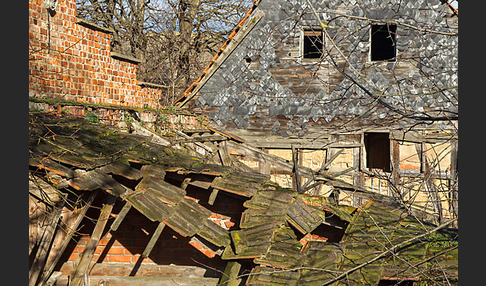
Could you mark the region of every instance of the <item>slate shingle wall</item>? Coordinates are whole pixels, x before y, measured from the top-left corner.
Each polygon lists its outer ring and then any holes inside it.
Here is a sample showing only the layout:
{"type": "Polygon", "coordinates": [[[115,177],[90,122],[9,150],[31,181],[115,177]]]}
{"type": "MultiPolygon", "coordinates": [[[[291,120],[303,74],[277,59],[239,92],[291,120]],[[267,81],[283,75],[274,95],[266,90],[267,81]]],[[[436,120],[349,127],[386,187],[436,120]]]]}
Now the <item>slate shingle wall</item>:
{"type": "MultiPolygon", "coordinates": [[[[405,114],[441,116],[454,116],[458,109],[458,80],[457,37],[419,30],[423,29],[456,34],[457,17],[451,17],[449,7],[439,1],[313,1],[314,6],[319,13],[322,21],[329,26],[326,30],[346,57],[347,62],[327,40],[325,44],[336,64],[360,84],[362,88],[346,78],[333,67],[333,61],[328,58],[319,65],[315,63],[303,63],[299,56],[300,27],[320,25],[310,12],[306,0],[281,0],[276,1],[261,1],[258,8],[264,11],[265,15],[200,90],[201,94],[195,102],[200,107],[218,107],[209,115],[217,124],[223,125],[231,121],[239,128],[247,129],[251,123],[250,117],[265,119],[263,127],[273,131],[292,128],[288,126],[279,126],[278,116],[292,119],[298,130],[305,132],[306,126],[321,119],[330,122],[337,117],[349,118],[359,116],[364,120],[378,120],[405,114]],[[369,44],[370,20],[344,17],[335,13],[383,21],[396,21],[413,27],[398,25],[396,43],[398,58],[396,62],[369,62],[369,44]],[[386,104],[377,104],[377,95],[386,104]],[[389,109],[386,105],[396,108],[399,112],[389,109]],[[368,95],[363,89],[370,91],[374,96],[368,95]]],[[[405,119],[406,124],[414,123],[405,119]]]]}

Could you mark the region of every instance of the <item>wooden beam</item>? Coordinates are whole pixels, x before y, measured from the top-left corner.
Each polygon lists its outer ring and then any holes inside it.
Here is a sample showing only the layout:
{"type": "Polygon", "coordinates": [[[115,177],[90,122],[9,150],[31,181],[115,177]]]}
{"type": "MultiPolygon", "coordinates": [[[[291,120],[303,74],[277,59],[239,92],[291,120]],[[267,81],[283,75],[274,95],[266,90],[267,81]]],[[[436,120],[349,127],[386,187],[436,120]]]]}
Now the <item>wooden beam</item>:
{"type": "Polygon", "coordinates": [[[226,264],[224,272],[218,284],[218,286],[235,286],[239,285],[240,279],[237,279],[239,272],[241,268],[241,264],[239,262],[235,261],[230,261],[226,264]]]}
{"type": "Polygon", "coordinates": [[[300,173],[299,166],[299,152],[292,144],[291,148],[292,152],[293,170],[293,181],[295,190],[299,193],[302,193],[302,189],[300,173]]]}
{"type": "Polygon", "coordinates": [[[401,197],[401,194],[398,194],[398,187],[400,179],[400,163],[399,156],[400,158],[399,148],[399,144],[397,140],[391,140],[391,159],[392,169],[391,180],[390,182],[392,186],[389,185],[389,195],[394,197],[398,196],[401,197]]]}
{"type": "Polygon", "coordinates": [[[231,166],[232,164],[231,156],[230,156],[228,148],[227,143],[226,141],[221,141],[218,145],[218,152],[220,160],[223,166],[231,166]]]}
{"type": "Polygon", "coordinates": [[[110,227],[110,231],[116,231],[123,220],[131,208],[132,205],[127,201],[120,212],[119,213],[116,218],[113,222],[110,227]]]}
{"type": "Polygon", "coordinates": [[[44,268],[46,261],[48,257],[48,251],[50,247],[52,241],[54,237],[55,231],[62,213],[61,211],[64,205],[64,199],[59,204],[55,206],[51,214],[49,225],[45,228],[42,237],[41,242],[33,262],[29,270],[29,286],[33,286],[37,284],[37,281],[44,268]]]}
{"type": "Polygon", "coordinates": [[[46,265],[45,269],[41,277],[40,283],[38,286],[44,285],[50,277],[57,263],[61,257],[69,243],[72,237],[77,230],[87,211],[90,207],[97,193],[98,192],[92,192],[88,198],[85,205],[81,209],[78,213],[76,219],[72,225],[64,238],[62,243],[56,251],[56,256],[50,261],[49,265],[46,265]]]}
{"type": "Polygon", "coordinates": [[[181,139],[177,139],[171,142],[174,144],[183,143],[203,142],[223,141],[227,140],[227,138],[223,136],[217,135],[206,135],[204,136],[196,136],[188,138],[181,139]]]}
{"type": "Polygon", "coordinates": [[[213,205],[217,196],[217,195],[219,191],[219,189],[215,188],[210,195],[209,200],[208,198],[208,203],[209,205],[213,205]]]}
{"type": "MultiPolygon", "coordinates": [[[[236,143],[229,141],[228,144],[230,148],[238,152],[242,153],[251,158],[259,162],[265,162],[270,163],[273,167],[278,168],[282,168],[280,169],[286,170],[291,174],[294,165],[290,162],[280,157],[271,154],[267,154],[261,150],[244,143],[236,143]]],[[[312,177],[315,172],[310,168],[299,165],[299,170],[302,176],[309,178],[313,178],[312,177]]]]}
{"type": "MultiPolygon", "coordinates": [[[[270,174],[271,168],[271,164],[268,162],[259,162],[259,172],[263,174],[270,174]]],[[[268,154],[268,150],[264,148],[262,148],[262,152],[268,154]]]]}
{"type": "Polygon", "coordinates": [[[93,256],[95,250],[102,235],[104,229],[111,213],[113,206],[116,200],[116,196],[108,195],[107,203],[103,205],[97,222],[93,231],[90,239],[85,249],[82,254],[78,264],[71,276],[70,286],[81,286],[83,282],[84,277],[87,272],[88,268],[93,256]]]}
{"type": "MultiPolygon", "coordinates": [[[[320,172],[326,170],[332,163],[344,150],[345,149],[341,149],[335,152],[335,153],[331,155],[329,159],[324,161],[319,171],[317,172],[320,172]]],[[[330,150],[334,150],[332,149],[328,149],[330,153],[330,150]]],[[[326,153],[326,157],[328,157],[327,155],[326,153]]]]}
{"type": "Polygon", "coordinates": [[[157,227],[148,244],[144,250],[141,256],[143,258],[147,258],[150,254],[157,241],[161,234],[165,226],[166,225],[162,222],[160,222],[157,227]]]}

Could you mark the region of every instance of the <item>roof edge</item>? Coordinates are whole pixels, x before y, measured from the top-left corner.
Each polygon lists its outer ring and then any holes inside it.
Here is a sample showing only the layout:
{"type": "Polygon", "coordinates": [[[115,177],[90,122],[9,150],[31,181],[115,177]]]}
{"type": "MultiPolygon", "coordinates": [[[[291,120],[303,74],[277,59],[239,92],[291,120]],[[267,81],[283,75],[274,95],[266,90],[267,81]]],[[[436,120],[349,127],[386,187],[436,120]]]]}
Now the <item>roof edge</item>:
{"type": "Polygon", "coordinates": [[[217,53],[213,57],[208,64],[203,70],[198,78],[186,89],[181,97],[174,101],[172,105],[181,108],[195,97],[198,91],[212,74],[216,71],[219,66],[227,57],[239,44],[238,40],[244,38],[246,35],[263,16],[263,12],[253,15],[261,0],[254,0],[252,7],[248,10],[243,18],[236,26],[230,34],[227,39],[219,49],[217,53]],[[255,21],[248,20],[254,15],[255,21]]]}

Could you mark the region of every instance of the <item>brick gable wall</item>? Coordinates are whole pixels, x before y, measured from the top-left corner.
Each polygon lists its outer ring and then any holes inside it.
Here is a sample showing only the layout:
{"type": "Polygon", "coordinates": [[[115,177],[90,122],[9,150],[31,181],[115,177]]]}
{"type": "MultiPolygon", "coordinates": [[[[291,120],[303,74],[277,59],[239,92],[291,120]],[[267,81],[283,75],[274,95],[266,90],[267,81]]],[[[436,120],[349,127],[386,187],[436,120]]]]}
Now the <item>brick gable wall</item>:
{"type": "Polygon", "coordinates": [[[159,107],[159,100],[162,94],[160,89],[140,86],[136,78],[138,64],[131,62],[111,57],[110,45],[111,33],[83,26],[78,23],[75,0],[64,0],[58,1],[55,16],[50,16],[47,10],[42,7],[42,0],[29,0],[29,85],[30,97],[56,99],[90,104],[111,105],[126,107],[151,108],[155,109],[159,107]]]}

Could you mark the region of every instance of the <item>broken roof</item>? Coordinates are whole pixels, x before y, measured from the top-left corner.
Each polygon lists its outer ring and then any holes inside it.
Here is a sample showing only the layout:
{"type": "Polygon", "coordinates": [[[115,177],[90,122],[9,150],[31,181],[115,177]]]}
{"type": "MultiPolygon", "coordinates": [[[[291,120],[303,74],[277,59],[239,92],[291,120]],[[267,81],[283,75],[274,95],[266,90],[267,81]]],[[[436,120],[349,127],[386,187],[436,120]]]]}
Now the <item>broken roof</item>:
{"type": "Polygon", "coordinates": [[[31,172],[61,190],[67,188],[77,191],[87,191],[102,190],[125,201],[151,220],[163,223],[181,235],[187,237],[199,236],[221,250],[221,258],[228,261],[252,259],[255,265],[247,281],[247,285],[276,285],[283,281],[289,285],[320,285],[326,281],[339,280],[340,275],[347,272],[346,278],[352,280],[354,285],[376,285],[381,278],[400,279],[430,279],[440,267],[443,278],[453,281],[457,280],[457,233],[453,231],[435,235],[434,226],[421,221],[396,204],[376,196],[359,208],[336,205],[326,198],[303,195],[291,189],[282,188],[269,180],[268,175],[244,171],[215,164],[203,158],[182,154],[170,148],[153,143],[147,137],[119,132],[109,127],[90,124],[83,119],[63,118],[41,114],[31,114],[29,129],[29,147],[31,172]],[[195,199],[187,195],[185,190],[164,180],[168,172],[174,172],[185,176],[195,174],[205,177],[207,183],[198,185],[210,192],[218,191],[235,194],[243,200],[246,209],[241,215],[240,224],[230,231],[209,220],[212,213],[195,199]],[[343,239],[338,241],[321,237],[313,238],[320,228],[344,233],[343,239]],[[129,187],[119,182],[115,175],[138,181],[136,187],[129,187]]]}

